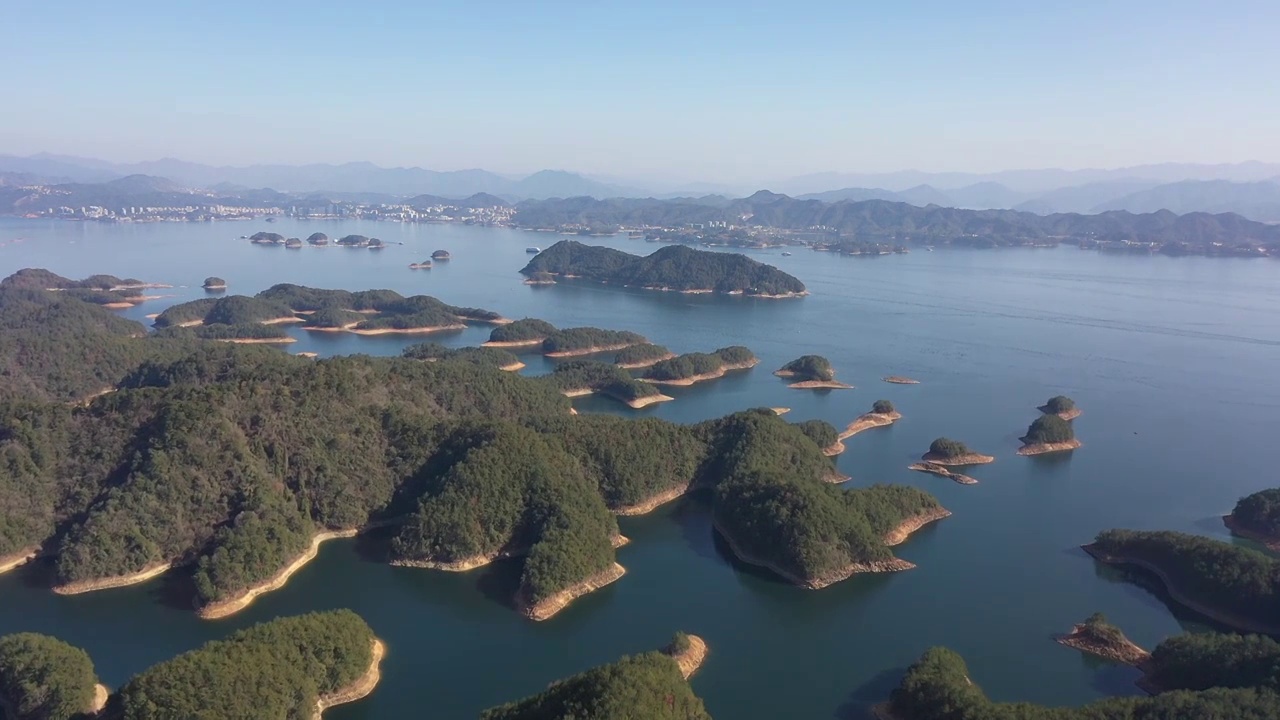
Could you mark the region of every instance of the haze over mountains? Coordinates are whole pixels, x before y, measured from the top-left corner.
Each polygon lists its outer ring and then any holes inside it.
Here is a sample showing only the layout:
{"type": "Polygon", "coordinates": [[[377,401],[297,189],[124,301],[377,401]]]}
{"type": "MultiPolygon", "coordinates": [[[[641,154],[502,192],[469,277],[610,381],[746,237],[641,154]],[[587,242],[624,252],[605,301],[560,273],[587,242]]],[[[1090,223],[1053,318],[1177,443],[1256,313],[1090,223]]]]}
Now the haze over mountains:
{"type": "Polygon", "coordinates": [[[1191,212],[1232,212],[1263,222],[1280,222],[1280,165],[1257,162],[1225,165],[1164,164],[1115,169],[1065,170],[1015,170],[984,174],[907,171],[875,174],[821,173],[751,185],[706,183],[660,184],[651,182],[609,181],[560,170],[544,170],[522,177],[481,170],[436,171],[420,168],[384,168],[368,163],[218,167],[172,159],[133,163],[121,163],[43,153],[26,157],[0,155],[0,185],[83,185],[119,181],[149,175],[149,181],[130,180],[150,191],[210,190],[221,195],[241,194],[250,189],[269,189],[281,193],[325,193],[334,196],[363,198],[429,196],[459,199],[483,192],[510,201],[564,197],[648,197],[667,198],[713,194],[743,197],[764,186],[773,191],[828,202],[844,200],[888,200],[923,207],[930,205],[968,209],[1014,209],[1043,215],[1068,212],[1089,214],[1117,210],[1143,213],[1166,209],[1179,214],[1191,212]]]}

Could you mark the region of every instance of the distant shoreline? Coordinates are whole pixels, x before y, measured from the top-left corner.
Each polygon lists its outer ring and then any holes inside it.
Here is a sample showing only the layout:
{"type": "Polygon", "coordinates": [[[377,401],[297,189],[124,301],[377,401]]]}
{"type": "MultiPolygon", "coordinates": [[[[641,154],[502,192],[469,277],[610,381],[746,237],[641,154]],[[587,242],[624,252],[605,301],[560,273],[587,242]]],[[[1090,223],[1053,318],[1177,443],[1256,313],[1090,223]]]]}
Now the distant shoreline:
{"type": "Polygon", "coordinates": [[[656,385],[679,386],[691,386],[699,382],[722,378],[730,372],[754,368],[760,361],[754,357],[751,361],[722,365],[718,370],[673,380],[664,380],[644,378],[638,378],[639,381],[656,385]]]}

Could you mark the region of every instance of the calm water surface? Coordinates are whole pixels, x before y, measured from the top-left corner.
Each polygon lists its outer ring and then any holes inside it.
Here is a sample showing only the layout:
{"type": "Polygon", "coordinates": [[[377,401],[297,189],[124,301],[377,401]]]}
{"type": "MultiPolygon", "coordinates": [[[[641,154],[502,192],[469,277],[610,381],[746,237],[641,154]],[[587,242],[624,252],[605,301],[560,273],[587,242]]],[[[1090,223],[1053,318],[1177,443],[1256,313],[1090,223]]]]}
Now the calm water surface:
{"type": "MultiPolygon", "coordinates": [[[[114,687],[149,665],[263,619],[342,606],[358,611],[390,645],[382,683],[370,699],[325,714],[335,720],[416,716],[470,718],[486,707],[538,691],[555,678],[663,644],[678,628],[706,637],[713,655],[692,683],[717,718],[861,718],[866,705],[883,699],[909,663],[931,645],[949,645],[965,655],[973,678],[996,699],[1077,705],[1108,695],[1133,693],[1134,671],[1089,660],[1049,639],[1094,611],[1103,611],[1144,646],[1200,624],[1114,572],[1099,568],[1076,548],[1105,528],[1175,529],[1229,539],[1218,519],[1240,496],[1276,484],[1269,459],[1280,395],[1274,371],[1280,350],[1280,266],[1268,260],[1106,256],[1074,249],[922,252],[871,259],[771,250],[751,254],[802,278],[813,295],[800,301],[765,301],[606,289],[588,285],[524,286],[516,272],[527,260],[524,247],[555,243],[559,235],[457,226],[338,222],[101,225],[0,219],[0,275],[34,265],[76,278],[100,272],[175,284],[166,296],[125,313],[140,320],[172,303],[200,297],[203,277],[222,275],[236,293],[251,294],[278,282],[351,289],[386,288],[553,322],[634,330],[681,353],[743,343],[763,359],[758,368],[709,385],[671,390],[678,400],[635,413],[591,397],[578,402],[580,410],[652,415],[686,423],[756,406],[791,406],[790,420],[821,418],[841,427],[880,398],[891,399],[906,416],[897,425],[858,435],[838,462],[855,487],[884,481],[929,489],[955,514],[896,549],[918,568],[890,576],[859,577],[819,592],[800,590],[736,565],[712,535],[706,505],[690,499],[620,524],[633,542],[618,553],[628,575],[543,624],[524,621],[504,605],[513,574],[507,565],[460,575],[385,566],[362,558],[359,542],[333,542],[288,584],[231,619],[209,623],[166,601],[166,581],[64,599],[48,592],[35,569],[0,577],[0,632],[47,632],[88,650],[105,682],[114,687]],[[1066,457],[1019,458],[1017,440],[1046,397],[1072,395],[1085,412],[1074,424],[1085,447],[1066,457]],[[999,459],[972,472],[982,484],[964,487],[905,469],[940,434],[955,437],[999,459]],[[769,371],[804,352],[826,355],[855,390],[819,394],[790,390],[769,371]],[[397,243],[383,251],[257,247],[238,237],[265,229],[290,235],[362,233],[397,243]],[[417,273],[406,266],[442,247],[454,260],[417,273]],[[923,384],[899,387],[879,381],[887,374],[911,375],[923,384]]],[[[289,352],[394,354],[416,340],[305,334],[289,352]]],[[[479,327],[436,338],[452,346],[479,344],[489,330],[479,327]]],[[[621,237],[590,241],[644,254],[658,246],[621,237]]],[[[541,374],[551,366],[535,354],[524,373],[541,374]]]]}

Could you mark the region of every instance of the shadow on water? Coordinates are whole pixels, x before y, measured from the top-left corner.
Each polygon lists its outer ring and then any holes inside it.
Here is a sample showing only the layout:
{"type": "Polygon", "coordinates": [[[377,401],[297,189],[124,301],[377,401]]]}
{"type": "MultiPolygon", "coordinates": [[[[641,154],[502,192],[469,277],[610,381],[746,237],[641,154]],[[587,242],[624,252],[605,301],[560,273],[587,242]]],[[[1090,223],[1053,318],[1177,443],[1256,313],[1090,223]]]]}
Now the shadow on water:
{"type": "Polygon", "coordinates": [[[1135,567],[1117,567],[1095,561],[1095,573],[1098,578],[1110,583],[1126,585],[1130,595],[1137,598],[1150,607],[1163,608],[1169,612],[1185,632],[1196,632],[1208,629],[1216,632],[1235,633],[1239,631],[1201,615],[1179,603],[1170,596],[1161,580],[1153,573],[1144,569],[1135,567]]]}
{"type": "Polygon", "coordinates": [[[713,539],[714,548],[718,556],[728,564],[737,572],[779,586],[791,586],[791,584],[774,573],[764,568],[750,564],[738,558],[733,552],[728,543],[719,533],[709,529],[713,539]]]}
{"type": "Polygon", "coordinates": [[[685,545],[701,557],[713,559],[722,557],[715,547],[716,534],[713,529],[710,499],[710,490],[701,490],[681,498],[669,515],[670,519],[678,525],[685,545]]]}
{"type": "Polygon", "coordinates": [[[524,562],[524,558],[511,558],[493,562],[483,569],[476,580],[476,587],[486,599],[508,609],[515,609],[515,598],[520,585],[521,572],[524,562]]]}
{"type": "Polygon", "coordinates": [[[895,668],[880,672],[852,692],[831,716],[836,720],[875,720],[871,710],[872,706],[887,701],[892,691],[897,688],[906,672],[907,668],[895,668]]]}
{"type": "Polygon", "coordinates": [[[170,608],[189,611],[195,608],[197,595],[194,577],[195,573],[195,565],[188,565],[183,567],[174,569],[163,574],[153,590],[148,593],[153,599],[170,608]]]}
{"type": "Polygon", "coordinates": [[[1054,452],[1031,456],[1026,459],[1030,460],[1034,468],[1039,471],[1058,470],[1064,469],[1070,465],[1075,452],[1070,450],[1069,452],[1054,452]]]}

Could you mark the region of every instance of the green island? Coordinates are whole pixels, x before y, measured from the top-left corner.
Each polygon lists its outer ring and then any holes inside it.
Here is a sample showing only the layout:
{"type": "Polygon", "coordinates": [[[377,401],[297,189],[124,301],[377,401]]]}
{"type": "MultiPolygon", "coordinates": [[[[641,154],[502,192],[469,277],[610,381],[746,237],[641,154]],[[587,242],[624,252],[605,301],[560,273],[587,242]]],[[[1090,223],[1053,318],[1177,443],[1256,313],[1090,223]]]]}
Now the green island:
{"type": "Polygon", "coordinates": [[[1107,530],[1099,534],[1093,543],[1082,548],[1098,561],[1115,565],[1136,567],[1155,575],[1175,602],[1223,625],[1244,631],[1280,634],[1280,624],[1277,620],[1276,609],[1280,604],[1280,562],[1261,552],[1217,540],[1177,532],[1156,531],[1107,530]]]}
{"type": "Polygon", "coordinates": [[[679,633],[664,650],[624,657],[619,660],[552,683],[546,690],[536,695],[484,711],[480,720],[651,720],[711,720],[702,702],[693,692],[687,681],[705,656],[706,645],[699,637],[679,633]]]}
{"type": "Polygon", "coordinates": [[[225,290],[227,287],[227,283],[225,279],[215,276],[210,276],[205,279],[202,285],[203,289],[213,292],[225,290]]]}
{"type": "Polygon", "coordinates": [[[703,251],[683,245],[670,245],[644,257],[601,246],[590,246],[571,240],[562,240],[536,255],[520,272],[528,277],[543,273],[556,277],[579,278],[603,284],[696,294],[703,293],[731,294],[765,298],[792,298],[807,294],[804,284],[787,273],[739,254],[703,251]]]}
{"type": "Polygon", "coordinates": [[[1094,613],[1081,623],[1075,625],[1070,633],[1055,638],[1058,643],[1114,662],[1142,667],[1149,659],[1151,654],[1129,640],[1119,628],[1109,623],[1103,613],[1094,613]]]}
{"type": "Polygon", "coordinates": [[[16,289],[59,291],[83,301],[112,309],[126,309],[157,297],[144,295],[142,291],[146,289],[172,287],[164,284],[149,283],[133,278],[124,278],[103,274],[97,274],[81,280],[73,280],[56,274],[44,269],[22,269],[4,280],[5,287],[16,289]]]}
{"type": "Polygon", "coordinates": [[[805,355],[787,363],[775,372],[776,376],[795,380],[788,387],[795,389],[851,389],[852,386],[835,380],[835,370],[827,358],[817,355],[805,355]]]}
{"type": "Polygon", "coordinates": [[[435,261],[447,261],[451,259],[451,253],[446,250],[440,249],[433,251],[431,258],[435,261]]]}
{"type": "MultiPolygon", "coordinates": [[[[61,292],[0,286],[0,360],[11,370],[0,389],[0,453],[8,470],[0,478],[0,555],[6,570],[38,554],[45,557],[56,593],[72,594],[136,584],[178,567],[192,574],[193,604],[202,617],[223,617],[279,586],[314,555],[319,542],[393,524],[390,560],[452,570],[503,555],[520,557],[522,580],[511,605],[531,618],[546,618],[575,598],[620,577],[613,548],[620,541],[613,515],[642,513],[697,489],[710,502],[715,526],[739,556],[799,585],[819,588],[859,572],[906,569],[888,550],[916,528],[946,515],[932,496],[909,487],[883,486],[846,490],[827,484],[837,472],[821,450],[835,430],[824,423],[789,424],[766,408],[687,426],[660,420],[571,415],[563,390],[575,383],[626,381],[636,394],[657,392],[611,364],[571,361],[546,378],[527,378],[498,370],[480,349],[449,351],[435,361],[359,356],[311,360],[264,347],[205,341],[179,328],[147,334],[141,325],[61,292]]],[[[261,301],[299,307],[280,295],[310,296],[322,306],[326,291],[280,287],[261,301]]],[[[361,307],[387,297],[350,294],[343,304],[361,307]]],[[[410,354],[440,355],[430,346],[410,354]]]]}
{"type": "Polygon", "coordinates": [[[609,330],[591,327],[577,327],[556,330],[544,338],[541,344],[542,351],[547,357],[556,358],[575,357],[625,349],[632,346],[649,343],[644,337],[633,332],[609,330]]]}
{"type": "Polygon", "coordinates": [[[1075,438],[1072,424],[1057,414],[1044,414],[1034,420],[1021,440],[1024,445],[1017,451],[1017,455],[1028,456],[1067,451],[1081,447],[1080,441],[1075,438]]]}
{"type": "Polygon", "coordinates": [[[975,452],[962,442],[943,437],[934,440],[931,444],[928,451],[921,457],[925,463],[944,466],[959,466],[985,464],[994,462],[994,457],[975,452]]]}
{"type": "Polygon", "coordinates": [[[306,240],[307,244],[317,247],[327,246],[329,244],[330,240],[329,236],[322,232],[317,232],[310,235],[306,240]]]}
{"type": "Polygon", "coordinates": [[[663,394],[652,384],[638,381],[624,370],[615,365],[591,360],[574,360],[558,364],[547,379],[567,397],[578,397],[597,393],[620,401],[635,409],[643,408],[648,405],[674,399],[663,394]]]}
{"type": "Polygon", "coordinates": [[[711,353],[688,353],[672,358],[660,360],[646,370],[640,377],[642,381],[660,385],[689,386],[699,382],[721,378],[730,371],[750,369],[760,362],[748,348],[741,346],[731,346],[719,349],[711,353]]]}
{"type": "Polygon", "coordinates": [[[1261,542],[1270,550],[1280,550],[1280,489],[1267,489],[1240,499],[1231,513],[1224,517],[1224,523],[1235,534],[1261,542]]]}
{"type": "Polygon", "coordinates": [[[20,633],[0,637],[0,715],[18,720],[69,720],[96,715],[106,705],[108,690],[99,683],[91,659],[85,651],[49,636],[33,633],[20,633]]]}
{"type": "Polygon", "coordinates": [[[303,243],[301,239],[296,237],[291,237],[286,239],[284,246],[288,249],[299,249],[302,247],[303,243]]]}
{"type": "Polygon", "coordinates": [[[650,343],[631,346],[620,351],[614,356],[614,363],[619,367],[625,369],[641,369],[650,367],[660,361],[675,358],[677,355],[664,346],[650,343]]]}
{"type": "Polygon", "coordinates": [[[508,324],[498,326],[492,330],[488,341],[483,344],[490,347],[522,347],[541,346],[544,340],[551,335],[557,332],[556,328],[548,322],[534,318],[524,318],[508,324]]]}
{"type": "Polygon", "coordinates": [[[369,237],[357,234],[350,234],[335,241],[337,245],[348,247],[367,247],[370,241],[369,237]]]}
{"type": "Polygon", "coordinates": [[[1064,420],[1072,420],[1080,416],[1082,413],[1071,398],[1062,395],[1058,395],[1049,399],[1046,403],[1038,408],[1042,413],[1055,415],[1064,420]]]}
{"type": "Polygon", "coordinates": [[[1109,698],[1080,707],[1048,707],[1027,703],[999,703],[991,701],[982,689],[970,679],[968,669],[961,655],[947,648],[933,647],[909,668],[888,702],[873,707],[873,713],[881,720],[1187,720],[1196,719],[1267,720],[1280,716],[1280,695],[1277,691],[1274,667],[1277,658],[1274,641],[1265,638],[1212,635],[1179,636],[1165,641],[1153,653],[1146,667],[1150,677],[1159,679],[1159,693],[1152,697],[1109,698]]]}
{"type": "Polygon", "coordinates": [[[849,424],[844,430],[839,433],[838,440],[843,441],[865,430],[880,427],[891,425],[902,417],[891,401],[882,399],[874,402],[871,411],[861,415],[849,424]]]}
{"type": "Polygon", "coordinates": [[[459,360],[485,365],[507,371],[516,371],[526,366],[516,355],[500,348],[488,347],[473,347],[449,348],[437,343],[420,343],[406,348],[402,352],[402,357],[424,361],[459,360]]]}
{"type": "Polygon", "coordinates": [[[282,235],[274,232],[260,231],[249,237],[251,243],[263,245],[284,245],[286,238],[282,235]]]}

